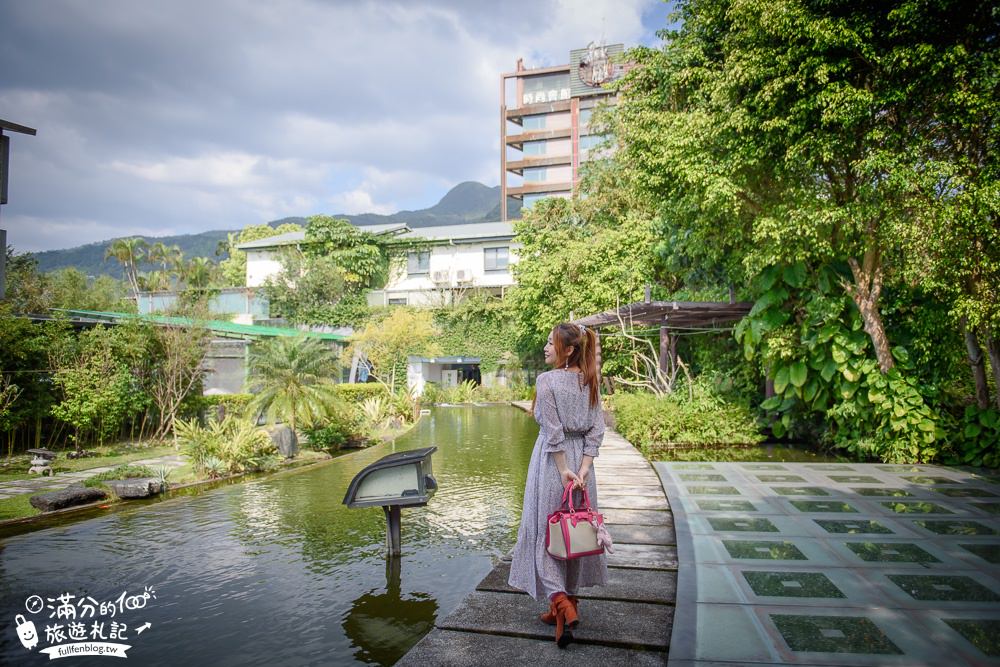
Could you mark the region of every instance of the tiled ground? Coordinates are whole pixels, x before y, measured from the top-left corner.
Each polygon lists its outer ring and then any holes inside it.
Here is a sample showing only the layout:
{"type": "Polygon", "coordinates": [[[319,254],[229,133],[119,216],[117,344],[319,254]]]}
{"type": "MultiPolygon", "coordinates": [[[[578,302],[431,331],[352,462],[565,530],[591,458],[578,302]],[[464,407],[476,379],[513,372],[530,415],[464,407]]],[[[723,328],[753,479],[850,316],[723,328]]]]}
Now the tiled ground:
{"type": "MultiPolygon", "coordinates": [[[[5,482],[0,482],[0,500],[27,493],[34,494],[47,491],[63,489],[75,483],[81,482],[93,476],[113,469],[113,466],[91,468],[77,472],[59,473],[51,477],[47,476],[37,476],[30,479],[5,482]]],[[[132,462],[136,465],[145,465],[155,469],[161,466],[169,468],[178,468],[186,464],[186,458],[181,455],[172,455],[132,462]]]]}
{"type": "Polygon", "coordinates": [[[1000,480],[942,467],[861,464],[725,463],[655,463],[675,516],[679,557],[678,593],[669,664],[678,666],[720,664],[885,665],[1000,665],[1000,480]]]}

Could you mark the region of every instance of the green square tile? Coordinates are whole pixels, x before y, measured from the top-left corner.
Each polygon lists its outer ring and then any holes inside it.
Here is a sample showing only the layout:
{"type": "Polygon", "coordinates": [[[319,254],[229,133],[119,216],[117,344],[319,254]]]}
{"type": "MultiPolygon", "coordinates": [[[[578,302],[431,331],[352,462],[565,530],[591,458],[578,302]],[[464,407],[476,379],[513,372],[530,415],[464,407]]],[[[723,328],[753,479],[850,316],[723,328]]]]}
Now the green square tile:
{"type": "Polygon", "coordinates": [[[798,510],[804,512],[826,512],[849,513],[856,513],[857,511],[854,507],[846,503],[831,500],[825,501],[791,500],[790,503],[798,510]]]}
{"type": "Polygon", "coordinates": [[[994,535],[999,533],[994,529],[976,521],[936,520],[919,520],[914,523],[934,533],[945,535],[994,535]]]}
{"type": "Polygon", "coordinates": [[[726,481],[726,476],[719,474],[697,473],[688,473],[684,474],[680,474],[679,477],[682,481],[717,482],[722,482],[726,481]]]}
{"type": "Polygon", "coordinates": [[[847,548],[864,560],[870,562],[898,562],[931,563],[940,562],[940,560],[916,545],[905,543],[875,543],[871,542],[855,543],[846,543],[847,548]]]}
{"type": "Polygon", "coordinates": [[[709,463],[676,463],[671,465],[672,468],[678,470],[715,470],[714,465],[709,463]]]}
{"type": "Polygon", "coordinates": [[[754,476],[762,483],[781,483],[785,482],[790,483],[805,482],[806,480],[800,476],[790,474],[786,475],[774,474],[759,474],[754,476]]]}
{"type": "Polygon", "coordinates": [[[855,469],[844,464],[805,464],[806,467],[811,470],[831,472],[853,472],[855,469]]]}
{"type": "Polygon", "coordinates": [[[883,471],[898,473],[915,473],[922,472],[921,468],[915,466],[890,464],[888,465],[877,465],[876,468],[883,471]]]}
{"type": "Polygon", "coordinates": [[[721,540],[732,558],[741,559],[797,560],[807,560],[806,556],[791,542],[730,540],[721,540]]]}
{"type": "Polygon", "coordinates": [[[769,487],[777,494],[785,496],[826,496],[830,495],[828,491],[819,487],[769,487]]]}
{"type": "Polygon", "coordinates": [[[685,488],[686,492],[690,495],[741,495],[739,491],[736,487],[730,486],[715,485],[713,486],[689,486],[685,488]]]}
{"type": "Polygon", "coordinates": [[[860,488],[851,488],[851,491],[863,496],[876,497],[908,497],[914,495],[904,489],[894,488],[884,488],[862,487],[860,488]]]}
{"type": "Polygon", "coordinates": [[[975,502],[970,504],[972,506],[979,509],[996,515],[1000,515],[1000,502],[975,502]]]}
{"type": "Polygon", "coordinates": [[[959,546],[968,551],[992,564],[1000,564],[1000,544],[977,543],[979,544],[960,544],[959,546]]]}
{"type": "Polygon", "coordinates": [[[980,488],[969,486],[955,487],[934,488],[933,490],[939,493],[952,497],[968,498],[969,497],[997,497],[998,494],[980,488]]]}
{"type": "Polygon", "coordinates": [[[767,463],[745,463],[741,466],[747,470],[762,471],[774,471],[778,470],[783,471],[788,469],[784,466],[779,464],[767,463]]]}
{"type": "Polygon", "coordinates": [[[937,514],[953,514],[953,512],[945,508],[934,503],[915,501],[898,501],[894,502],[882,502],[880,504],[896,513],[937,514]]]}
{"type": "Polygon", "coordinates": [[[853,483],[874,484],[881,483],[881,480],[871,476],[863,475],[829,475],[828,478],[835,482],[842,483],[853,483]]]}
{"type": "Polygon", "coordinates": [[[929,575],[887,575],[890,580],[913,598],[918,600],[939,601],[990,602],[1000,601],[1000,595],[967,576],[929,575]]]}
{"type": "Polygon", "coordinates": [[[869,619],[863,617],[839,616],[786,615],[771,614],[770,618],[792,651],[801,652],[849,653],[866,654],[900,654],[904,653],[869,619]]]}
{"type": "Polygon", "coordinates": [[[752,502],[744,500],[722,500],[700,499],[696,501],[697,506],[703,511],[758,511],[752,502]]]}
{"type": "Polygon", "coordinates": [[[878,522],[871,520],[832,520],[814,519],[814,521],[829,533],[842,534],[894,534],[893,531],[887,528],[878,522]]]}
{"type": "Polygon", "coordinates": [[[779,529],[769,520],[765,518],[742,518],[714,517],[707,519],[714,530],[719,531],[771,532],[779,532],[779,529]]]}
{"type": "Polygon", "coordinates": [[[996,657],[1000,656],[1000,619],[950,619],[942,618],[942,620],[983,653],[989,656],[996,657]]]}
{"type": "Polygon", "coordinates": [[[773,597],[846,598],[846,596],[822,573],[745,571],[741,572],[756,596],[773,597]]]}
{"type": "Polygon", "coordinates": [[[946,477],[934,476],[903,476],[902,479],[914,484],[928,485],[947,484],[958,484],[958,481],[946,477]]]}

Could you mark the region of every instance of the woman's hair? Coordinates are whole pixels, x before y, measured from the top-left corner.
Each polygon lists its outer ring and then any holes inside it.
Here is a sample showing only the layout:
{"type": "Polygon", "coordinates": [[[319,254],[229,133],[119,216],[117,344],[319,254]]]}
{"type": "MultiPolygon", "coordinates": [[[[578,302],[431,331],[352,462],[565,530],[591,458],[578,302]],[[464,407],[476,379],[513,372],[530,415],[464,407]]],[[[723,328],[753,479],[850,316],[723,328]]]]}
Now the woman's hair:
{"type": "Polygon", "coordinates": [[[583,384],[589,389],[589,401],[591,407],[597,406],[599,399],[598,391],[599,379],[599,372],[597,360],[597,336],[594,330],[572,323],[565,322],[555,326],[552,331],[552,337],[556,360],[556,367],[577,366],[581,371],[583,384]]]}

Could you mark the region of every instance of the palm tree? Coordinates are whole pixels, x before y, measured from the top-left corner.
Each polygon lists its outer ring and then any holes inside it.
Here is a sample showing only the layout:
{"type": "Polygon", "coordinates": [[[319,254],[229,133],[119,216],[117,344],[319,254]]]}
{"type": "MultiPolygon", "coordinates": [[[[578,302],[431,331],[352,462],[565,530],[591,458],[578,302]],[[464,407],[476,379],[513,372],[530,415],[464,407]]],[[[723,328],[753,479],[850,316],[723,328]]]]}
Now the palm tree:
{"type": "Polygon", "coordinates": [[[186,265],[184,269],[184,278],[188,287],[197,288],[207,288],[213,281],[216,270],[215,264],[209,259],[205,257],[194,257],[186,265]]]}
{"type": "Polygon", "coordinates": [[[251,350],[248,362],[248,387],[256,395],[251,405],[253,414],[265,413],[269,421],[285,420],[293,430],[300,424],[310,425],[329,415],[334,407],[339,407],[340,400],[335,393],[333,378],[338,369],[337,358],[330,348],[318,339],[302,335],[294,337],[278,337],[268,341],[257,343],[251,350]]]}
{"type": "Polygon", "coordinates": [[[107,248],[105,254],[105,259],[112,257],[119,261],[122,265],[125,276],[134,292],[139,292],[137,263],[141,260],[148,245],[146,241],[140,237],[124,238],[114,240],[107,248]]]}

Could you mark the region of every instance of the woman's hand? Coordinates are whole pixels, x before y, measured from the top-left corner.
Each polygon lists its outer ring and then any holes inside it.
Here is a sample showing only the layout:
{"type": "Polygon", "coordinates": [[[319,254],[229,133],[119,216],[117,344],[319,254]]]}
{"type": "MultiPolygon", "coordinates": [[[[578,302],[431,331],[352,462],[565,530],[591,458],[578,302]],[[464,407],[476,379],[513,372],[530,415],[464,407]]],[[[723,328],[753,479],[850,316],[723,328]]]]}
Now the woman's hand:
{"type": "Polygon", "coordinates": [[[584,488],[586,485],[588,477],[590,472],[590,467],[581,468],[577,475],[581,481],[581,483],[577,488],[584,488]]]}
{"type": "Polygon", "coordinates": [[[578,489],[583,488],[583,482],[580,477],[569,469],[566,468],[561,471],[562,486],[564,487],[571,482],[573,483],[573,488],[578,489]]]}

